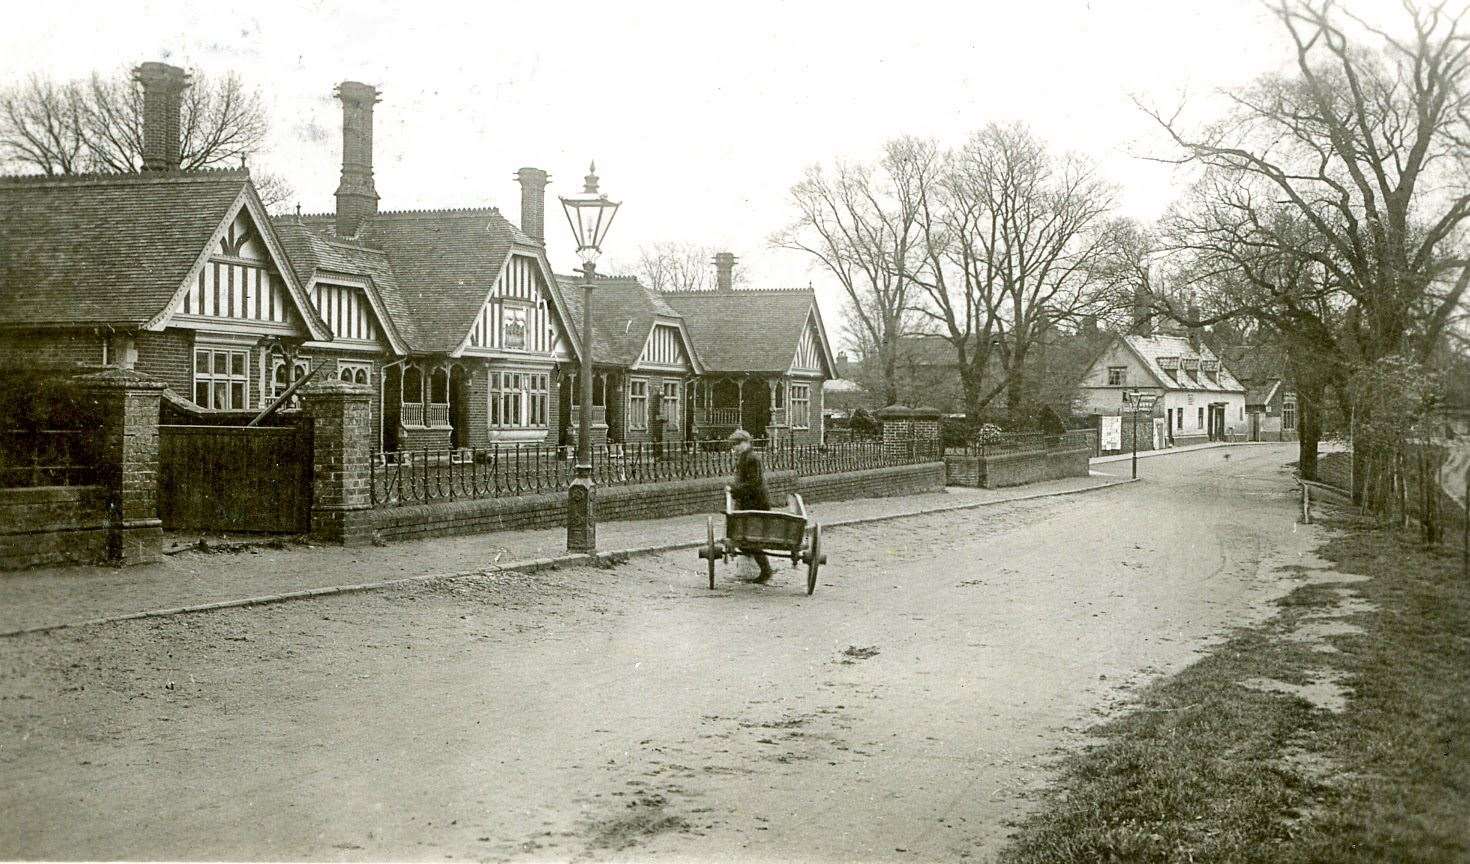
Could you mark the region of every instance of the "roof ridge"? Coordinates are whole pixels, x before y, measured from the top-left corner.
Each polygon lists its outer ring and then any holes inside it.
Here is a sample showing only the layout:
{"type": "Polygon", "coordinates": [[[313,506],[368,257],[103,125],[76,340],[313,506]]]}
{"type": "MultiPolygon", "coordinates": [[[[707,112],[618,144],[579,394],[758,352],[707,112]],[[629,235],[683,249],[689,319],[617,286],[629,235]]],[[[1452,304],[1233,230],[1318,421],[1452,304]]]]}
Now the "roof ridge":
{"type": "Polygon", "coordinates": [[[774,287],[772,288],[733,288],[729,290],[711,289],[687,289],[669,290],[658,292],[662,295],[693,296],[728,296],[732,294],[738,294],[757,293],[761,294],[776,293],[799,294],[815,294],[814,289],[809,287],[774,287]]]}
{"type": "Polygon", "coordinates": [[[482,213],[493,213],[500,214],[499,206],[486,206],[476,207],[459,207],[391,210],[380,210],[367,218],[371,219],[377,217],[390,216],[394,217],[411,216],[450,215],[472,215],[482,213]]]}
{"type": "Polygon", "coordinates": [[[248,168],[198,168],[189,170],[133,172],[91,172],[76,174],[0,174],[0,185],[44,185],[53,183],[59,185],[81,185],[101,183],[184,182],[202,180],[225,179],[229,177],[248,178],[250,174],[248,168]]]}

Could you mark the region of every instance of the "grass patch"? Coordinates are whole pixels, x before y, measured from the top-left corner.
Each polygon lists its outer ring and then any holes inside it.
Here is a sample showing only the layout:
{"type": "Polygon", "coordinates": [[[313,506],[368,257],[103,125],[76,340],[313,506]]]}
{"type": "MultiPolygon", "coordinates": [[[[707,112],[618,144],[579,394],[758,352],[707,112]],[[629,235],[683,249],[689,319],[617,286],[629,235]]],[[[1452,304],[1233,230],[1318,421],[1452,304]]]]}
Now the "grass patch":
{"type": "Polygon", "coordinates": [[[1095,730],[1101,742],[1064,761],[1060,779],[1037,812],[1025,820],[999,860],[1008,864],[1039,862],[1433,862],[1470,861],[1470,587],[1459,574],[1459,559],[1446,550],[1424,550],[1407,534],[1393,534],[1359,521],[1328,522],[1338,533],[1319,553],[1341,572],[1373,577],[1364,582],[1303,586],[1281,601],[1279,614],[1261,626],[1240,630],[1205,658],[1181,673],[1145,689],[1136,710],[1095,730]],[[1348,619],[1366,632],[1328,637],[1335,652],[1318,651],[1292,635],[1305,618],[1333,611],[1341,595],[1348,588],[1377,609],[1348,619]],[[1345,710],[1335,714],[1299,697],[1246,686],[1259,678],[1299,685],[1329,676],[1350,689],[1345,710]]]}

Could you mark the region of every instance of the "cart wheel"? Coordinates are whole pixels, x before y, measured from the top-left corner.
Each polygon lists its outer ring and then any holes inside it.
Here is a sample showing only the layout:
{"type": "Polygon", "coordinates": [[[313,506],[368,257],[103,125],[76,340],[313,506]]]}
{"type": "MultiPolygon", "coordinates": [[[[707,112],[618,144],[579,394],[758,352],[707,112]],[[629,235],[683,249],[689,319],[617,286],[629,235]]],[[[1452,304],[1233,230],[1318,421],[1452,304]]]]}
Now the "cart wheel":
{"type": "Polygon", "coordinates": [[[713,517],[708,515],[707,520],[707,553],[708,583],[709,589],[713,590],[715,586],[715,570],[716,552],[714,536],[713,517]]]}
{"type": "Polygon", "coordinates": [[[807,592],[809,596],[814,593],[819,565],[824,560],[821,550],[821,530],[819,524],[813,524],[811,543],[808,555],[807,592]]]}

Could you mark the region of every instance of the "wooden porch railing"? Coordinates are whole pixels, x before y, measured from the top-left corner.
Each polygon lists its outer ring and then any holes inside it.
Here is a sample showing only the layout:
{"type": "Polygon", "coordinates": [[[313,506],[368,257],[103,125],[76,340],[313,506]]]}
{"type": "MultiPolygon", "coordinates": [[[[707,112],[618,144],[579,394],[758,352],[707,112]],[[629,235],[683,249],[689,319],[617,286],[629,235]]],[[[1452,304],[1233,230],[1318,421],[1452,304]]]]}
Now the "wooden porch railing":
{"type": "Polygon", "coordinates": [[[427,405],[428,411],[428,425],[432,427],[446,427],[450,426],[449,417],[449,405],[442,403],[430,403],[427,405]]]}
{"type": "Polygon", "coordinates": [[[424,426],[424,408],[422,403],[411,403],[405,402],[401,404],[400,420],[403,426],[424,426]]]}
{"type": "Polygon", "coordinates": [[[707,407],[699,409],[696,413],[696,421],[702,425],[711,426],[738,426],[740,421],[740,410],[736,408],[712,408],[707,407]]]}
{"type": "MultiPolygon", "coordinates": [[[[607,425],[607,407],[594,405],[592,408],[591,421],[593,425],[607,425]]],[[[580,427],[580,406],[574,406],[570,408],[569,424],[571,428],[576,429],[580,427]]]]}
{"type": "Polygon", "coordinates": [[[450,427],[449,416],[449,405],[441,403],[411,403],[405,402],[401,404],[400,421],[402,425],[412,427],[450,427]]]}

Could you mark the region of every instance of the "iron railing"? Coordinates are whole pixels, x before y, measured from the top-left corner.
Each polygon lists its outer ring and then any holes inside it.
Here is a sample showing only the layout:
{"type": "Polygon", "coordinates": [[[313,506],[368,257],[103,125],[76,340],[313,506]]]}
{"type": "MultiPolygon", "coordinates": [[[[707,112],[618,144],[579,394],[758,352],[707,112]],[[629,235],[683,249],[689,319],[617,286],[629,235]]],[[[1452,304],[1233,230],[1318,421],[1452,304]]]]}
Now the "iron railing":
{"type": "Polygon", "coordinates": [[[96,482],[99,457],[96,430],[76,429],[39,429],[0,429],[0,488],[91,485],[96,482]]]}
{"type": "MultiPolygon", "coordinates": [[[[448,500],[507,497],[565,490],[574,475],[575,449],[531,444],[510,444],[483,448],[446,449],[377,453],[371,461],[371,502],[377,508],[448,500]]],[[[665,481],[733,476],[736,455],[726,446],[686,442],[599,444],[592,449],[592,477],[599,486],[632,485],[665,481]]],[[[870,440],[826,445],[816,444],[755,442],[768,470],[792,470],[802,475],[816,475],[936,461],[943,457],[939,443],[913,440],[893,442],[870,440]]]]}

